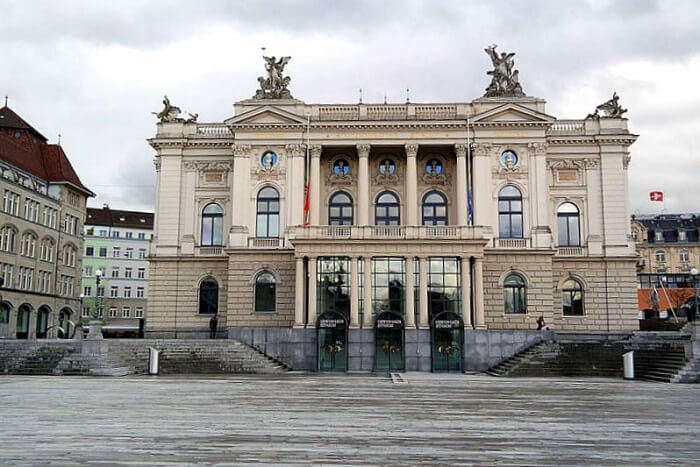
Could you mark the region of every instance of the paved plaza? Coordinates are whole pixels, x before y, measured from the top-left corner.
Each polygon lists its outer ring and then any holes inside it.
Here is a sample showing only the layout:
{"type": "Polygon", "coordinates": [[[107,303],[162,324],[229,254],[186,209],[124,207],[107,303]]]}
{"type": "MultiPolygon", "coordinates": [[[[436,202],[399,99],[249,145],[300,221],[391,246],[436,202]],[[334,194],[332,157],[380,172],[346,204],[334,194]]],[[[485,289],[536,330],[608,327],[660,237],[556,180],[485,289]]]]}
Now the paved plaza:
{"type": "Polygon", "coordinates": [[[364,465],[373,464],[394,465],[480,463],[523,464],[697,464],[700,460],[700,386],[660,384],[604,379],[512,379],[481,376],[407,373],[407,384],[393,384],[387,376],[334,376],[293,374],[269,376],[92,378],[0,376],[0,464],[148,463],[293,464],[313,463],[364,465]]]}

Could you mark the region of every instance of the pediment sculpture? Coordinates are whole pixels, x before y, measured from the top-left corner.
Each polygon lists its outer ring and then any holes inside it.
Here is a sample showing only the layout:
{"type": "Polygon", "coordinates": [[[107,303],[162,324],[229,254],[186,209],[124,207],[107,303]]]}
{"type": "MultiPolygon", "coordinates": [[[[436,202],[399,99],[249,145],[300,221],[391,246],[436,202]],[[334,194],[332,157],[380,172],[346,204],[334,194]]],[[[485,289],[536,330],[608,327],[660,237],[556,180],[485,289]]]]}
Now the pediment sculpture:
{"type": "Polygon", "coordinates": [[[266,62],[265,68],[268,74],[267,77],[259,76],[258,80],[260,87],[252,98],[257,99],[291,99],[292,97],[290,92],[287,88],[291,79],[289,76],[283,76],[283,70],[287,63],[291,60],[291,56],[285,56],[277,60],[275,56],[269,57],[262,56],[266,62]]]}
{"type": "Polygon", "coordinates": [[[161,123],[197,123],[198,114],[186,113],[190,116],[187,119],[180,117],[181,112],[180,108],[171,104],[167,95],[165,95],[163,102],[164,108],[159,112],[150,112],[155,115],[156,115],[161,123]]]}
{"type": "Polygon", "coordinates": [[[595,112],[587,116],[586,119],[613,118],[622,118],[622,115],[628,111],[619,104],[619,97],[616,92],[614,92],[612,98],[602,104],[597,106],[595,112]],[[602,110],[603,115],[599,115],[602,110]]]}
{"type": "Polygon", "coordinates": [[[496,50],[497,45],[494,44],[484,49],[491,59],[493,64],[494,69],[486,73],[492,77],[492,81],[486,89],[485,97],[523,97],[525,95],[519,82],[519,71],[514,68],[514,62],[513,58],[516,53],[507,53],[503,52],[499,54],[496,50]]]}

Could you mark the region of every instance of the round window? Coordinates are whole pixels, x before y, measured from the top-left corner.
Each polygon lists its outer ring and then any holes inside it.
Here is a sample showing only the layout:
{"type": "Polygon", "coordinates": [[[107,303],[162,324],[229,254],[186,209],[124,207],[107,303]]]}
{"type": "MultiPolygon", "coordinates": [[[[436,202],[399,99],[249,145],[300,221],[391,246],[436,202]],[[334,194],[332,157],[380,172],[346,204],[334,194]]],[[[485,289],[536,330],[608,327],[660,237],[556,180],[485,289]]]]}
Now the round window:
{"type": "Polygon", "coordinates": [[[266,151],[261,158],[261,164],[265,167],[269,168],[275,165],[276,165],[277,161],[278,161],[278,157],[276,153],[271,151],[266,151]]]}
{"type": "Polygon", "coordinates": [[[348,175],[350,170],[350,168],[346,160],[344,159],[339,159],[334,162],[333,169],[334,174],[339,175],[348,175]]]}
{"type": "Polygon", "coordinates": [[[443,168],[442,163],[437,159],[433,159],[429,160],[426,166],[426,172],[430,174],[439,174],[442,172],[443,168]]]}
{"type": "Polygon", "coordinates": [[[518,157],[516,153],[512,151],[508,150],[502,153],[500,159],[500,163],[504,166],[513,166],[517,165],[518,159],[518,157]]]}
{"type": "Polygon", "coordinates": [[[394,161],[390,159],[386,159],[381,162],[379,169],[380,173],[388,175],[388,174],[392,174],[395,172],[396,168],[394,161]]]}

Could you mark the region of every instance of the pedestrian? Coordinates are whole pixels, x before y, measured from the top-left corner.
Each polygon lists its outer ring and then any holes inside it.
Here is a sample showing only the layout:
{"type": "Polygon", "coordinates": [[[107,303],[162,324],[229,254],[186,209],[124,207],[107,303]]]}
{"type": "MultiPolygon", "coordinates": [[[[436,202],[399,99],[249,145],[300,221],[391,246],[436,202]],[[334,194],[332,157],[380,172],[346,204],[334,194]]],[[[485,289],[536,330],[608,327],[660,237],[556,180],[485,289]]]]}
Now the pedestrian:
{"type": "Polygon", "coordinates": [[[537,330],[541,330],[545,329],[546,325],[545,326],[545,321],[542,315],[536,320],[537,326],[537,330]]]}
{"type": "Polygon", "coordinates": [[[216,314],[214,314],[211,318],[209,323],[210,329],[210,338],[215,340],[216,336],[216,332],[218,323],[218,319],[216,314]]]}

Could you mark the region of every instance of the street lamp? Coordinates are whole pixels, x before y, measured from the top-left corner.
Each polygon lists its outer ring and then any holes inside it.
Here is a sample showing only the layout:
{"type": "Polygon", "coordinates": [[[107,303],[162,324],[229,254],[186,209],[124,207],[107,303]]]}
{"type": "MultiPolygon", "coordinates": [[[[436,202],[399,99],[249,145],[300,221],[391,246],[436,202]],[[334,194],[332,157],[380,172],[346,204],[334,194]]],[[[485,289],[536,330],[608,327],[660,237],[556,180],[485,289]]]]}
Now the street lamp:
{"type": "Polygon", "coordinates": [[[695,308],[693,316],[693,321],[699,317],[699,306],[698,299],[697,278],[699,272],[697,268],[692,268],[690,272],[693,282],[693,286],[695,293],[695,299],[694,308],[695,308]]]}
{"type": "MultiPolygon", "coordinates": [[[[99,340],[103,339],[102,332],[102,320],[99,319],[99,301],[100,299],[98,295],[96,301],[96,305],[94,310],[91,314],[92,318],[89,323],[89,331],[87,339],[99,340]]],[[[98,268],[95,273],[96,287],[96,294],[99,295],[99,293],[98,292],[103,272],[98,268]]]]}

